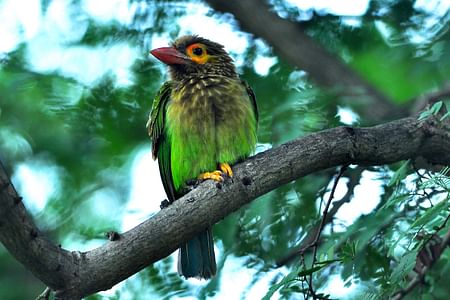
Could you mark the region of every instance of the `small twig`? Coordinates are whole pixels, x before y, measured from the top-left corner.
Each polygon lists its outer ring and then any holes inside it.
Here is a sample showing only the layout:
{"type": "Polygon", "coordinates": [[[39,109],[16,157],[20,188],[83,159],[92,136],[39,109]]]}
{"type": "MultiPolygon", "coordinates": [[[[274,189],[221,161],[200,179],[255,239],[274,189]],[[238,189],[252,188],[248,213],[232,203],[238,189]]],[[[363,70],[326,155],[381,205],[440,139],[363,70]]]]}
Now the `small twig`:
{"type": "MultiPolygon", "coordinates": [[[[321,234],[325,225],[329,208],[334,197],[335,190],[340,179],[347,168],[348,164],[341,167],[339,172],[334,181],[334,183],[330,193],[329,197],[325,206],[319,229],[314,240],[305,250],[313,246],[313,252],[312,259],[311,268],[314,268],[317,258],[318,243],[321,234]]],[[[309,289],[314,300],[319,298],[315,293],[313,287],[313,278],[312,280],[313,272],[309,276],[309,289]]]]}
{"type": "MultiPolygon", "coordinates": [[[[308,291],[310,290],[310,285],[308,281],[308,279],[306,275],[303,275],[302,286],[302,290],[303,290],[307,291],[304,293],[304,299],[308,299],[308,295],[309,295],[308,291]],[[307,290],[304,288],[304,284],[305,282],[308,286],[308,290],[307,290]]],[[[306,269],[306,264],[304,255],[301,255],[300,258],[300,263],[302,267],[306,269]]]]}
{"type": "MultiPolygon", "coordinates": [[[[424,175],[420,174],[419,170],[414,166],[414,170],[418,177],[418,180],[420,184],[422,184],[425,182],[423,181],[424,175]]],[[[431,198],[430,194],[425,191],[425,189],[423,189],[423,193],[428,201],[431,207],[433,207],[434,206],[432,201],[431,198]]]]}
{"type": "Polygon", "coordinates": [[[334,198],[334,194],[337,187],[337,185],[339,181],[346,169],[347,169],[348,165],[343,165],[345,166],[342,166],[336,178],[335,179],[331,192],[326,204],[324,211],[319,228],[314,241],[313,242],[309,247],[316,246],[320,237],[322,231],[325,225],[325,222],[327,217],[328,211],[332,201],[334,198]]]}
{"type": "Polygon", "coordinates": [[[437,228],[437,232],[436,233],[441,230],[445,227],[450,218],[450,213],[446,218],[443,224],[437,228]]]}
{"type": "MultiPolygon", "coordinates": [[[[351,171],[349,177],[349,181],[347,184],[347,191],[345,195],[339,200],[334,202],[332,207],[328,212],[325,225],[331,222],[336,214],[343,205],[351,201],[355,187],[359,184],[359,180],[363,171],[366,169],[358,166],[358,168],[351,171]]],[[[277,261],[277,265],[278,267],[282,266],[286,264],[303,253],[309,248],[316,236],[318,231],[320,230],[320,224],[318,221],[308,232],[305,238],[304,237],[299,246],[294,250],[277,261]]]]}
{"type": "Polygon", "coordinates": [[[35,300],[48,300],[50,297],[51,290],[48,286],[35,300]]]}
{"type": "Polygon", "coordinates": [[[446,227],[447,223],[448,222],[450,218],[450,214],[449,214],[441,225],[435,228],[435,233],[433,234],[436,234],[441,230],[446,227]]]}

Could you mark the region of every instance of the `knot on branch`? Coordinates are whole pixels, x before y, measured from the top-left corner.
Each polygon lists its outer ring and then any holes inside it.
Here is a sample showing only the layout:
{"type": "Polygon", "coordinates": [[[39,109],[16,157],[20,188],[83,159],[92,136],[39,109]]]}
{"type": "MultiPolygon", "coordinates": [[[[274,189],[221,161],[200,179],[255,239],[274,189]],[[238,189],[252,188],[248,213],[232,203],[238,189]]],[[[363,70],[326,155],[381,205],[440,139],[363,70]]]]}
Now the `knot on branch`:
{"type": "Polygon", "coordinates": [[[247,176],[244,176],[242,179],[242,183],[244,186],[248,186],[252,184],[252,180],[251,177],[247,176]]]}
{"type": "Polygon", "coordinates": [[[351,141],[351,147],[349,152],[349,156],[351,161],[355,160],[356,157],[359,151],[356,139],[356,131],[354,127],[349,126],[345,126],[342,128],[344,128],[349,137],[350,143],[351,141]]]}
{"type": "Polygon", "coordinates": [[[431,164],[435,164],[444,165],[446,164],[441,162],[450,162],[450,151],[447,150],[450,149],[450,118],[443,119],[437,115],[431,115],[427,119],[420,123],[420,128],[423,134],[423,138],[422,143],[420,149],[421,155],[431,164]]]}

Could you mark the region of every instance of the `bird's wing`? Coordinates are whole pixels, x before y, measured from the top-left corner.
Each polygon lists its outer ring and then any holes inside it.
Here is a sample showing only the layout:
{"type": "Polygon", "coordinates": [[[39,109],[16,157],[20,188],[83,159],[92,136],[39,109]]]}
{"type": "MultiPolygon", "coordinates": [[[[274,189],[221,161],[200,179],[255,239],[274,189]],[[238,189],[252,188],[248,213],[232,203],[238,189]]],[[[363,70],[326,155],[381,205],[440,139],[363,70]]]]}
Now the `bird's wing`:
{"type": "Polygon", "coordinates": [[[255,113],[256,124],[258,124],[259,118],[258,105],[257,107],[256,97],[254,92],[250,86],[245,80],[241,80],[242,83],[246,89],[248,95],[251,101],[253,107],[254,115],[255,113]]]}
{"type": "Polygon", "coordinates": [[[170,98],[171,88],[170,82],[165,82],[158,92],[153,101],[152,109],[149,116],[149,119],[146,125],[149,135],[152,140],[152,153],[153,159],[157,159],[157,154],[159,149],[161,140],[164,139],[163,133],[164,133],[165,118],[166,112],[166,106],[170,98]]]}
{"type": "Polygon", "coordinates": [[[171,91],[171,83],[166,81],[160,89],[153,101],[152,109],[147,125],[148,132],[152,140],[152,153],[153,159],[158,159],[160,173],[164,188],[168,197],[170,202],[175,201],[175,191],[171,171],[171,156],[170,143],[165,130],[165,124],[167,105],[170,99],[171,91]]]}

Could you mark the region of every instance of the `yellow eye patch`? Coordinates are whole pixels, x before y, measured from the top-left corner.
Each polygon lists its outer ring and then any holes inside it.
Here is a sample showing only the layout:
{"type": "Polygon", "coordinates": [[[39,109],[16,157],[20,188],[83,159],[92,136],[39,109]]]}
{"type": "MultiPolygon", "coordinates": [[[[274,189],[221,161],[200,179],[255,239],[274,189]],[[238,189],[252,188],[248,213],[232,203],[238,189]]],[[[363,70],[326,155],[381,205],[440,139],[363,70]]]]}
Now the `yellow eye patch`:
{"type": "Polygon", "coordinates": [[[195,43],[191,45],[189,45],[186,49],[186,54],[195,62],[199,64],[205,64],[209,60],[211,56],[207,54],[206,46],[203,44],[199,43],[195,43]]]}

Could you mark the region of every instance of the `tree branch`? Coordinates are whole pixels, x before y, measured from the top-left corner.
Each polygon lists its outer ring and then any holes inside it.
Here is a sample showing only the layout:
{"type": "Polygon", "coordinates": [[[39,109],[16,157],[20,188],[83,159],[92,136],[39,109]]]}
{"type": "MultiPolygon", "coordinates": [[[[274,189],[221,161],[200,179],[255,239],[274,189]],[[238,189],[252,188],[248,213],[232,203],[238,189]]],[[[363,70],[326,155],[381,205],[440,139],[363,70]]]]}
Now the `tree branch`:
{"type": "Polygon", "coordinates": [[[232,14],[239,22],[243,30],[252,33],[268,42],[274,48],[276,52],[290,63],[307,72],[316,83],[324,87],[335,90],[339,95],[349,97],[360,102],[358,106],[366,115],[375,120],[390,119],[407,115],[404,110],[399,109],[384,95],[356,72],[343,63],[341,59],[330,53],[305,33],[300,23],[281,18],[271,9],[265,1],[257,0],[235,1],[207,0],[211,7],[218,11],[232,14]]]}
{"type": "Polygon", "coordinates": [[[257,197],[293,180],[320,170],[347,164],[380,165],[421,156],[430,162],[446,165],[450,165],[450,136],[448,129],[434,117],[419,122],[415,116],[368,128],[340,127],[326,130],[294,140],[250,158],[234,167],[235,176],[225,181],[219,188],[211,181],[204,182],[197,188],[133,229],[122,234],[118,240],[106,242],[105,245],[87,252],[69,251],[60,248],[42,236],[27,213],[4,169],[0,167],[0,240],[12,255],[37,277],[53,290],[57,299],[79,299],[90,294],[109,288],[149,265],[171,254],[181,244],[210,225],[217,222],[257,197]]]}

